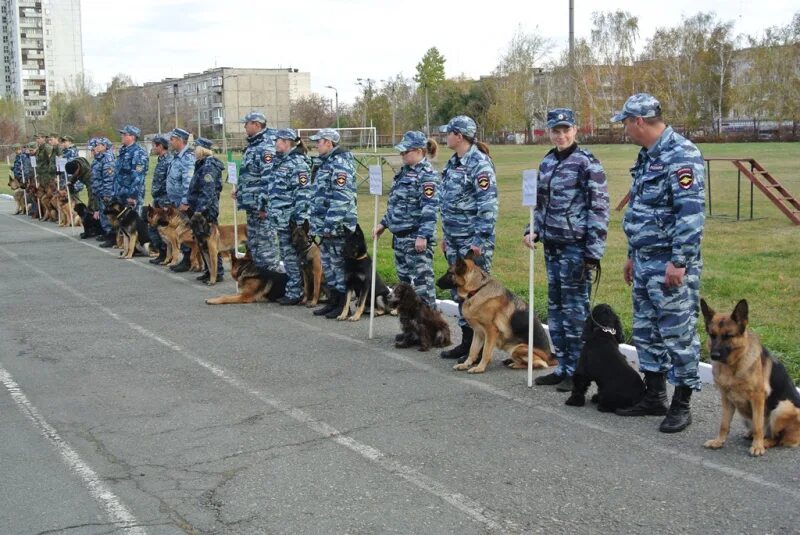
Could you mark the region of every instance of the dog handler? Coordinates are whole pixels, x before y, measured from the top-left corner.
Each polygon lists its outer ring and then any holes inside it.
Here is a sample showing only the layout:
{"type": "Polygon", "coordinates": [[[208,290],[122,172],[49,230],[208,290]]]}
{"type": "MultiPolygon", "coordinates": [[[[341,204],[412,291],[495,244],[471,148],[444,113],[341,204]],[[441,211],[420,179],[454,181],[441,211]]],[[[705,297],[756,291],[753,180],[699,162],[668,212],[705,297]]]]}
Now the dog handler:
{"type": "MultiPolygon", "coordinates": [[[[495,243],[495,228],[498,212],[498,204],[495,169],[487,146],[476,139],[477,125],[473,119],[463,115],[452,118],[448,124],[440,127],[440,132],[447,133],[447,147],[455,151],[443,170],[440,203],[442,221],[443,239],[440,245],[449,265],[453,265],[458,258],[464,258],[471,250],[476,265],[486,272],[490,272],[495,243]]],[[[459,345],[440,354],[441,358],[466,360],[473,339],[473,331],[461,315],[459,306],[459,323],[462,333],[462,339],[459,345]]],[[[459,300],[453,289],[453,299],[459,300]]]]}
{"type": "Polygon", "coordinates": [[[692,423],[689,405],[692,391],[701,389],[698,371],[700,345],[696,328],[699,298],[699,283],[702,266],[700,247],[704,224],[704,159],[696,146],[664,123],[659,102],[652,95],[641,93],[630,97],[611,121],[622,122],[626,135],[641,148],[633,169],[629,204],[623,219],[623,227],[628,239],[628,256],[622,273],[627,284],[633,284],[633,340],[637,350],[641,369],[645,375],[647,391],[641,402],[628,409],[617,409],[617,414],[625,416],[666,415],[659,430],[666,433],[679,432],[692,423]],[[666,407],[666,375],[675,387],[670,408],[666,407]]]}
{"type": "MultiPolygon", "coordinates": [[[[187,195],[187,201],[191,214],[201,213],[210,224],[218,224],[220,194],[223,188],[222,179],[222,172],[225,167],[223,163],[215,157],[212,148],[213,144],[210,140],[201,137],[196,140],[193,148],[196,161],[195,161],[193,177],[187,195]]],[[[216,259],[209,259],[209,262],[217,262],[217,282],[222,282],[224,270],[220,253],[216,259]]],[[[210,266],[206,263],[204,273],[196,278],[202,282],[208,282],[210,278],[210,266]]]]}
{"type": "Polygon", "coordinates": [[[609,217],[609,201],[606,177],[602,166],[595,156],[586,149],[578,147],[576,140],[577,129],[573,111],[567,108],[558,108],[547,112],[547,124],[551,141],[555,146],[545,156],[540,164],[533,235],[527,227],[523,243],[531,248],[536,241],[543,242],[548,281],[548,327],[558,365],[553,373],[535,378],[536,385],[557,385],[557,390],[567,392],[572,390],[572,379],[583,345],[580,336],[589,313],[591,284],[591,270],[597,267],[604,253],[609,217]]]}

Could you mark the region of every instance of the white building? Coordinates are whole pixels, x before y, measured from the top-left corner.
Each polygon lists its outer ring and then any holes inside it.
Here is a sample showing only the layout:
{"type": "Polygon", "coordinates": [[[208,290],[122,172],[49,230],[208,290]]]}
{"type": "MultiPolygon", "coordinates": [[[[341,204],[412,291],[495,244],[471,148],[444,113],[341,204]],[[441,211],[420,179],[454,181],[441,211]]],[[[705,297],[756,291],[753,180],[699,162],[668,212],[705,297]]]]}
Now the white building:
{"type": "Polygon", "coordinates": [[[0,0],[0,9],[3,62],[3,77],[0,81],[0,97],[19,99],[22,103],[27,117],[35,119],[46,114],[48,101],[53,94],[66,91],[75,86],[83,74],[83,63],[80,0],[0,0]]]}

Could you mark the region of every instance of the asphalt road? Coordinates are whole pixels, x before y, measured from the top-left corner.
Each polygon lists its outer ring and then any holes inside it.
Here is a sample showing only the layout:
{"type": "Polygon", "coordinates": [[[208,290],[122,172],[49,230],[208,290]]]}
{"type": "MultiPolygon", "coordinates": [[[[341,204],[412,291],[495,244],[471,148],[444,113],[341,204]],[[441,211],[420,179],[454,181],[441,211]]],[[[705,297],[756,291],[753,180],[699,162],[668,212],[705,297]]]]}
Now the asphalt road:
{"type": "Polygon", "coordinates": [[[313,318],[306,308],[264,304],[211,307],[204,298],[235,290],[229,280],[210,290],[194,281],[194,274],[172,275],[139,259],[116,260],[116,252],[70,237],[70,231],[11,215],[11,203],[0,202],[0,476],[0,534],[201,533],[549,533],[788,533],[800,530],[800,451],[777,449],[758,459],[749,458],[740,421],[723,451],[706,451],[701,444],[716,433],[720,409],[715,390],[708,388],[693,398],[694,424],[684,433],[667,436],[656,431],[660,418],[625,418],[562,405],[566,396],[548,387],[525,388],[525,373],[493,365],[480,377],[457,372],[433,353],[394,349],[391,341],[398,327],[396,318],[377,318],[375,339],[367,340],[367,320],[355,324],[313,318]]]}

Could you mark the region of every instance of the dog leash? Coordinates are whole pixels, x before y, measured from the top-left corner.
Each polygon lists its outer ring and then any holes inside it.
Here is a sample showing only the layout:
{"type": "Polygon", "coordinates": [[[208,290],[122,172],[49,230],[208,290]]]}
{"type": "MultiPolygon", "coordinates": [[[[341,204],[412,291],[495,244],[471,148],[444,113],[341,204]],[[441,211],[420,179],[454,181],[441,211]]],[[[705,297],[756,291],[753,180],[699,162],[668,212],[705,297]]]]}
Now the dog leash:
{"type": "Polygon", "coordinates": [[[612,336],[616,336],[617,332],[615,328],[602,325],[594,318],[593,313],[596,298],[599,290],[601,278],[602,270],[599,260],[595,268],[587,265],[584,269],[584,278],[587,272],[596,271],[596,276],[591,298],[589,315],[591,320],[601,331],[611,335],[612,336]]]}

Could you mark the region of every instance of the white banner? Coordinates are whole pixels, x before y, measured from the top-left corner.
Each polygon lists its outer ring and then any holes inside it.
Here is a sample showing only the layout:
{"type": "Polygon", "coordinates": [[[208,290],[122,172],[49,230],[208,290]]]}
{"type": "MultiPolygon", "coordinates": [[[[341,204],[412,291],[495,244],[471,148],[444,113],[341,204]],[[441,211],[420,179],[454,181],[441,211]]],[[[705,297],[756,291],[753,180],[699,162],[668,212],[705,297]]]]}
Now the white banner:
{"type": "Polygon", "coordinates": [[[238,185],[238,173],[237,166],[235,162],[230,162],[227,164],[228,176],[227,182],[234,185],[238,185]]]}
{"type": "Polygon", "coordinates": [[[37,166],[36,157],[34,156],[30,156],[29,158],[31,167],[34,168],[38,167],[37,166]]]}
{"type": "Polygon", "coordinates": [[[527,170],[523,170],[522,175],[522,202],[523,206],[535,207],[537,198],[538,171],[533,169],[529,169],[527,170]]]}
{"type": "Polygon", "coordinates": [[[379,196],[382,195],[382,167],[379,165],[369,165],[369,186],[370,194],[379,196]]]}

